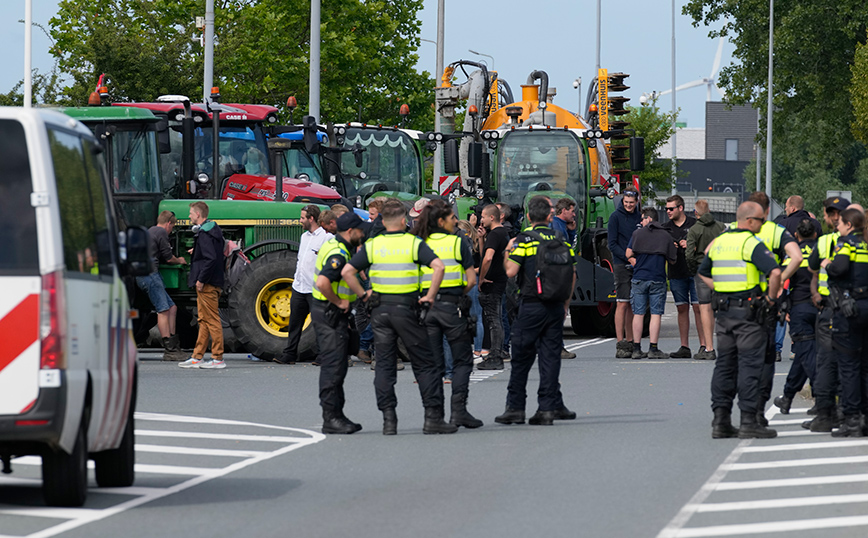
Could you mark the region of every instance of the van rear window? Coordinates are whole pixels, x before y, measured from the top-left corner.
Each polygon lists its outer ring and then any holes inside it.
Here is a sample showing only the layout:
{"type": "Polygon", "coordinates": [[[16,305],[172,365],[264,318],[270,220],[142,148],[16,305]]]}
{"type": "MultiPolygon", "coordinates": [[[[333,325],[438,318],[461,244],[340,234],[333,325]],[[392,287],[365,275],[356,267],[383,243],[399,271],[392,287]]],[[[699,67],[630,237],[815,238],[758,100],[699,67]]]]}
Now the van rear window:
{"type": "Polygon", "coordinates": [[[36,223],[36,211],[31,205],[32,180],[27,147],[23,126],[16,120],[0,120],[0,188],[0,229],[4,235],[0,247],[0,274],[11,275],[27,275],[39,273],[36,223]]]}

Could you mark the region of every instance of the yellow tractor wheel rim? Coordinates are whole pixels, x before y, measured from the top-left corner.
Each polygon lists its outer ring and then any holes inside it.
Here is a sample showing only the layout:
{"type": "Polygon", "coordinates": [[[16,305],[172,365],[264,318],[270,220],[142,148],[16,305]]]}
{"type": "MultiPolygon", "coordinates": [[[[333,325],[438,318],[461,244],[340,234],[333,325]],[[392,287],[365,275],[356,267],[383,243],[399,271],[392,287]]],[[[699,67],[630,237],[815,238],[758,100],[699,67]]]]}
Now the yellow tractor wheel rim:
{"type": "MultiPolygon", "coordinates": [[[[254,307],[257,320],[262,328],[275,336],[288,337],[288,328],[291,309],[292,287],[293,278],[279,278],[271,281],[263,286],[257,296],[254,307]]],[[[303,328],[306,329],[310,323],[310,316],[307,316],[303,328]]]]}

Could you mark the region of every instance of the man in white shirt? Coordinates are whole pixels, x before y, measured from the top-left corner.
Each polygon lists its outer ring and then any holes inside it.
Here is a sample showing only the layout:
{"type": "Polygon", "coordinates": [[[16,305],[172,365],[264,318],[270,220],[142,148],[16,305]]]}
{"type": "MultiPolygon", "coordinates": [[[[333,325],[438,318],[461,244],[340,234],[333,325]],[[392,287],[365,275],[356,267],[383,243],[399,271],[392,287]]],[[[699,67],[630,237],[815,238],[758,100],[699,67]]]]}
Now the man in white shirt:
{"type": "Polygon", "coordinates": [[[301,334],[305,321],[310,313],[313,299],[312,294],[316,259],[321,246],[334,236],[318,224],[321,211],[318,206],[311,204],[304,207],[301,211],[301,219],[302,225],[305,230],[301,237],[296,269],[292,286],[293,291],[290,302],[290,314],[288,326],[288,337],[287,346],[280,357],[273,358],[274,362],[281,364],[294,364],[298,359],[297,351],[301,334]]]}

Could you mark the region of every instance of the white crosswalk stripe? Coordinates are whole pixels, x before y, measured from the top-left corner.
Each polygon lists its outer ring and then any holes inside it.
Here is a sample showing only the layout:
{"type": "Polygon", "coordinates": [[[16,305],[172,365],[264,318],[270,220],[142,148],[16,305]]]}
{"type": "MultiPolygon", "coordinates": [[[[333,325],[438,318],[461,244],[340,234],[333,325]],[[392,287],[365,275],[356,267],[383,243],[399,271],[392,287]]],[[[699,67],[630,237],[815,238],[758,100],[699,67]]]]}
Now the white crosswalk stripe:
{"type": "MultiPolygon", "coordinates": [[[[659,534],[657,538],[758,535],[810,531],[812,536],[839,536],[843,528],[856,529],[867,527],[851,535],[868,534],[868,473],[863,472],[868,461],[868,439],[834,439],[827,433],[814,433],[800,427],[805,419],[776,416],[777,408],[773,407],[766,414],[771,426],[778,428],[778,438],[766,440],[742,440],[706,483],[659,534]],[[795,437],[806,437],[804,441],[793,442],[795,437]]],[[[804,418],[807,409],[791,409],[791,415],[804,418]]]]}
{"type": "MultiPolygon", "coordinates": [[[[237,470],[321,441],[326,437],[318,432],[301,429],[228,420],[150,413],[136,413],[136,439],[146,438],[147,442],[136,444],[136,485],[128,488],[98,488],[91,484],[93,493],[117,495],[117,503],[103,509],[81,508],[55,508],[40,506],[0,504],[0,520],[4,515],[30,518],[43,522],[43,526],[31,534],[15,536],[14,538],[47,538],[226,475],[237,470]],[[151,429],[152,424],[163,427],[151,429]]],[[[15,477],[0,476],[0,487],[15,487],[38,491],[42,483],[40,477],[41,457],[25,456],[14,459],[12,463],[16,473],[15,477]]],[[[0,538],[12,538],[11,535],[0,535],[0,538]]]]}

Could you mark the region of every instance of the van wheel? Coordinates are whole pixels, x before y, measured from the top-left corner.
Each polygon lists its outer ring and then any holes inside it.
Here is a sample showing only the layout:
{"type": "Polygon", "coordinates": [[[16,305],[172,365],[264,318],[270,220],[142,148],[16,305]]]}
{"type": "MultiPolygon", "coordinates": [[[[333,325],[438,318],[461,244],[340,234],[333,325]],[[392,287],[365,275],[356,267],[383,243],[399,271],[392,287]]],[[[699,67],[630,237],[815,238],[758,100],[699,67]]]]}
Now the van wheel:
{"type": "Polygon", "coordinates": [[[68,454],[60,449],[49,449],[42,457],[43,495],[46,503],[51,506],[79,507],[85,503],[87,495],[87,442],[86,421],[82,420],[73,448],[72,453],[68,454]]]}
{"type": "MultiPolygon", "coordinates": [[[[229,298],[229,322],[238,340],[248,353],[265,360],[270,360],[280,355],[285,347],[288,330],[293,279],[297,262],[297,253],[289,249],[265,254],[254,259],[244,270],[229,298]]],[[[316,345],[312,326],[308,316],[299,346],[298,355],[302,357],[311,353],[311,346],[316,345]]]]}
{"type": "Polygon", "coordinates": [[[95,477],[98,487],[128,487],[133,485],[135,477],[135,444],[134,431],[135,425],[134,418],[136,399],[136,382],[135,380],[128,418],[121,442],[118,448],[94,454],[93,459],[95,463],[95,477]]]}

